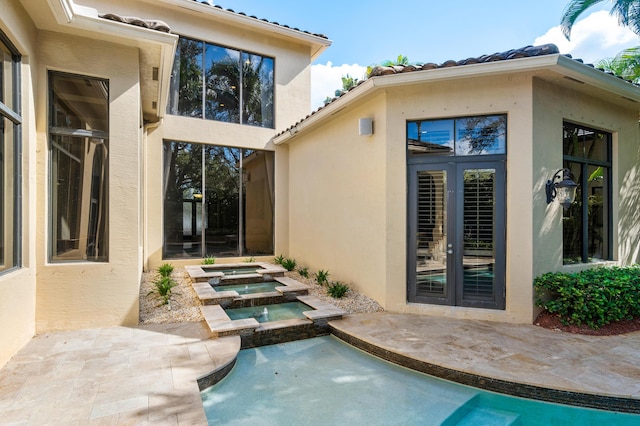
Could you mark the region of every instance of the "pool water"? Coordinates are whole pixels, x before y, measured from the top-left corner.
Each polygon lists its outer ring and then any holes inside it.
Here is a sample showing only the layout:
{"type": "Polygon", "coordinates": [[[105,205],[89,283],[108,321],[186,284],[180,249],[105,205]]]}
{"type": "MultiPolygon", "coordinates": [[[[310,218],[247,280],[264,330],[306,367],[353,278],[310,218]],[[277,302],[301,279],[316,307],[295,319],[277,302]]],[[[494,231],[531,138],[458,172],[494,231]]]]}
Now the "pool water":
{"type": "Polygon", "coordinates": [[[288,302],[282,303],[239,308],[226,309],[225,312],[231,320],[254,318],[260,323],[300,318],[307,318],[301,313],[313,309],[309,306],[300,302],[288,302]]]}
{"type": "Polygon", "coordinates": [[[346,424],[350,426],[365,425],[502,425],[640,425],[640,415],[618,413],[553,404],[496,394],[439,379],[392,364],[353,348],[331,335],[311,339],[241,350],[233,371],[219,383],[203,391],[201,395],[209,424],[240,425],[329,425],[346,424]]]}
{"type": "Polygon", "coordinates": [[[227,268],[222,267],[206,266],[202,266],[202,269],[206,272],[222,272],[226,276],[232,275],[251,274],[256,274],[258,270],[263,268],[249,267],[227,268]]]}
{"type": "Polygon", "coordinates": [[[251,283],[246,284],[224,285],[220,285],[213,287],[217,291],[236,291],[239,295],[246,294],[251,294],[269,292],[276,292],[275,288],[284,285],[274,281],[265,281],[267,282],[251,283]]]}

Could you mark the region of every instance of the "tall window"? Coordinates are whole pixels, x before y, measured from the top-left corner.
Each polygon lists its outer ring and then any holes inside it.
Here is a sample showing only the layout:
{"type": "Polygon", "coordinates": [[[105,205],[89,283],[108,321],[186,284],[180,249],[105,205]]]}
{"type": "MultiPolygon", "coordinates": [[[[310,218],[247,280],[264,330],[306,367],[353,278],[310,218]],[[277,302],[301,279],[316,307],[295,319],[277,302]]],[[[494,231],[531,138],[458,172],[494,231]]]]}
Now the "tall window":
{"type": "Polygon", "coordinates": [[[21,246],[21,227],[20,222],[21,208],[20,204],[21,196],[21,125],[22,121],[20,95],[20,66],[21,58],[17,51],[4,34],[0,31],[0,193],[0,272],[8,270],[21,264],[20,254],[21,246]]]}
{"type": "Polygon", "coordinates": [[[171,141],[164,141],[164,233],[163,258],[200,257],[210,256],[229,257],[249,255],[273,255],[274,230],[274,152],[171,141]]]}
{"type": "Polygon", "coordinates": [[[179,41],[173,69],[169,105],[169,114],[201,118],[270,128],[274,128],[274,59],[182,37],[179,41]]]}
{"type": "Polygon", "coordinates": [[[575,202],[563,215],[563,259],[565,264],[590,262],[595,259],[612,259],[611,182],[611,134],[569,123],[563,123],[563,163],[565,168],[569,168],[578,187],[575,202]]]}
{"type": "Polygon", "coordinates": [[[51,261],[91,261],[108,262],[108,158],[109,136],[109,104],[108,81],[89,77],[50,72],[49,76],[50,98],[49,136],[50,150],[50,216],[51,220],[50,257],[51,261]]]}

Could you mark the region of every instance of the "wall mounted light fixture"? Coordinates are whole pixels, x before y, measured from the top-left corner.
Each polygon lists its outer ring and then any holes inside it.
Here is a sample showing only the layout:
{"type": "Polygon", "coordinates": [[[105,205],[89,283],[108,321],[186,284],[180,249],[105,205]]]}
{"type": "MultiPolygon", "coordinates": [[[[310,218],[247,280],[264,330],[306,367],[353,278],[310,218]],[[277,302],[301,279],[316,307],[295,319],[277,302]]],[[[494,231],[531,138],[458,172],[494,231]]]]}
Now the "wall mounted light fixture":
{"type": "Polygon", "coordinates": [[[546,188],[547,204],[551,203],[556,197],[558,201],[563,207],[566,211],[574,201],[576,194],[577,184],[573,181],[571,172],[568,168],[564,168],[557,171],[552,178],[547,181],[546,188]]]}

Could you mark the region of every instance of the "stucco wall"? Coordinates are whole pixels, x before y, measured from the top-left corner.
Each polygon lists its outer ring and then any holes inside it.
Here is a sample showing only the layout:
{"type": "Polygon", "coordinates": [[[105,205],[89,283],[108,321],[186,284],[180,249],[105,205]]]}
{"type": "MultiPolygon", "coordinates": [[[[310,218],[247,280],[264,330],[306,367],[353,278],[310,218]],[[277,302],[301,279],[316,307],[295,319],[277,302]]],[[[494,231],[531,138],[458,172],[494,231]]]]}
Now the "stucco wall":
{"type": "Polygon", "coordinates": [[[288,255],[314,272],[321,269],[329,271],[331,280],[343,282],[385,304],[385,277],[387,265],[387,253],[396,247],[388,246],[388,226],[385,194],[389,193],[386,176],[389,171],[385,166],[388,144],[395,143],[388,136],[385,113],[386,99],[382,94],[345,113],[341,114],[315,131],[309,133],[289,145],[289,189],[290,193],[289,224],[290,247],[288,255]],[[374,133],[370,136],[359,136],[359,118],[372,118],[374,123],[374,133]]]}
{"type": "Polygon", "coordinates": [[[534,276],[550,271],[568,269],[562,266],[562,209],[558,203],[546,204],[544,193],[544,184],[562,165],[562,126],[563,120],[612,133],[613,150],[612,154],[613,166],[612,197],[614,230],[613,235],[614,259],[622,264],[638,263],[640,246],[640,223],[637,219],[637,212],[640,207],[640,189],[639,172],[640,156],[638,119],[635,105],[628,101],[628,108],[608,102],[601,97],[586,95],[537,79],[534,82],[534,137],[536,145],[545,147],[533,151],[534,173],[534,212],[535,220],[533,229],[534,255],[535,259],[534,276]]]}
{"type": "MultiPolygon", "coordinates": [[[[639,208],[637,110],[630,102],[628,109],[618,100],[608,103],[597,97],[539,80],[532,72],[499,75],[389,87],[380,95],[354,107],[350,106],[323,121],[318,130],[305,131],[290,140],[290,254],[315,269],[329,269],[336,279],[345,279],[356,288],[379,302],[389,311],[530,324],[537,313],[534,305],[533,278],[544,272],[561,269],[562,263],[561,207],[556,203],[547,206],[544,188],[546,181],[562,164],[562,119],[613,132],[614,146],[613,219],[617,226],[613,240],[618,259],[625,263],[638,261],[638,225],[632,214],[639,208]],[[446,118],[486,114],[507,114],[506,243],[506,309],[498,310],[407,303],[407,213],[406,120],[446,118]],[[357,135],[357,117],[374,116],[377,133],[365,143],[357,135]]],[[[555,78],[551,73],[545,73],[546,78],[555,78]]],[[[601,91],[601,97],[611,96],[601,91]]]]}
{"type": "Polygon", "coordinates": [[[0,368],[35,334],[35,313],[36,283],[34,263],[35,257],[35,197],[30,196],[35,193],[35,181],[30,174],[35,169],[35,119],[34,111],[35,83],[32,70],[36,63],[35,51],[36,31],[30,20],[17,1],[11,0],[3,3],[0,19],[0,29],[18,49],[22,56],[21,76],[22,106],[22,164],[24,177],[22,183],[22,249],[23,265],[20,269],[2,274],[0,280],[0,325],[0,368]]]}
{"type": "Polygon", "coordinates": [[[37,266],[38,270],[36,320],[38,332],[53,330],[101,326],[137,324],[138,318],[138,295],[142,267],[139,259],[140,177],[140,93],[137,49],[88,39],[41,31],[39,35],[38,93],[37,98],[38,161],[37,180],[38,191],[37,266]],[[48,263],[49,225],[48,172],[49,168],[47,132],[48,91],[47,76],[49,70],[53,70],[108,79],[110,104],[109,167],[109,262],[103,262],[48,263]]]}

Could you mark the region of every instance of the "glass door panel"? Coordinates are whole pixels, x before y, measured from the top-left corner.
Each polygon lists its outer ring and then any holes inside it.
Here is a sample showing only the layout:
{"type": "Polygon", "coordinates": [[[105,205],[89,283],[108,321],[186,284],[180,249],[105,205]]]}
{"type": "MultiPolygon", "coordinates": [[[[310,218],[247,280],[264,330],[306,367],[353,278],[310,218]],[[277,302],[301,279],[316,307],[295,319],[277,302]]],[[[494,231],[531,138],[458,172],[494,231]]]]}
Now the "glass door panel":
{"type": "Polygon", "coordinates": [[[433,168],[419,166],[414,168],[410,177],[411,185],[409,226],[411,238],[410,257],[414,260],[410,261],[409,280],[409,301],[446,304],[453,294],[450,288],[450,264],[447,251],[451,251],[451,245],[448,240],[449,228],[449,222],[447,214],[449,207],[448,192],[447,188],[449,172],[441,166],[433,168]]]}
{"type": "Polygon", "coordinates": [[[464,228],[463,247],[463,300],[493,300],[495,295],[494,275],[495,253],[495,169],[464,169],[463,174],[463,224],[464,228]]]}
{"type": "Polygon", "coordinates": [[[412,302],[499,309],[504,309],[505,197],[504,162],[459,162],[443,164],[417,164],[409,166],[408,235],[408,300],[412,302]]]}
{"type": "Polygon", "coordinates": [[[418,206],[417,219],[416,266],[416,283],[418,295],[444,297],[447,289],[446,264],[446,246],[447,242],[446,223],[446,171],[441,170],[437,171],[426,171],[418,172],[417,199],[418,206]]]}

